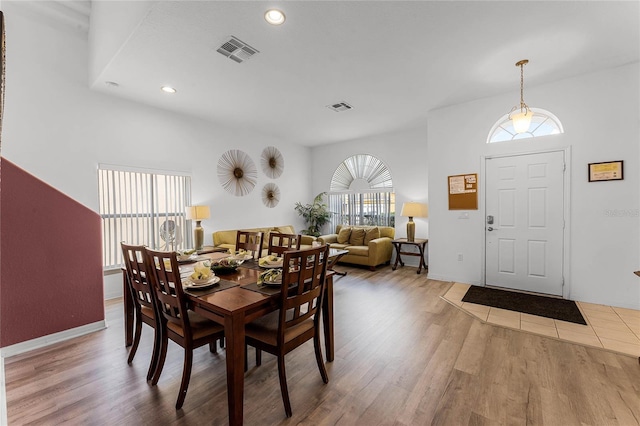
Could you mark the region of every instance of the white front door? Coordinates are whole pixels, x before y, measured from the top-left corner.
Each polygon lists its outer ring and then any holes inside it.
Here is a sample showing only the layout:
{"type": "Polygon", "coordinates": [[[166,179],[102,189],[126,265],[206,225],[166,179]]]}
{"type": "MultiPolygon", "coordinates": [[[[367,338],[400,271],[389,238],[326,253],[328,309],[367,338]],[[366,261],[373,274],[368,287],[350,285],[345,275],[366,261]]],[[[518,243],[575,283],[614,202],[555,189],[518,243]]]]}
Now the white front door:
{"type": "Polygon", "coordinates": [[[485,159],[486,177],[485,181],[486,207],[485,228],[486,238],[485,281],[487,285],[562,296],[563,284],[564,208],[564,151],[548,152],[489,158],[485,159]]]}

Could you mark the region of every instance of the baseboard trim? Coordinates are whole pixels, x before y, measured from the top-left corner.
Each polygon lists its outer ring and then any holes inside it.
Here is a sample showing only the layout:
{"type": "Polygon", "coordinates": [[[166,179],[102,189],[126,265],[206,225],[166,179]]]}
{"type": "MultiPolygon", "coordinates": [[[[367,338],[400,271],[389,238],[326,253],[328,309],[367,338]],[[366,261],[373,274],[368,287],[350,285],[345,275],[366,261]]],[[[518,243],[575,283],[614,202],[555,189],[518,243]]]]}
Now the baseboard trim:
{"type": "Polygon", "coordinates": [[[5,377],[4,370],[4,358],[0,356],[0,425],[8,425],[8,423],[6,397],[5,377]]]}
{"type": "Polygon", "coordinates": [[[105,320],[101,320],[96,322],[44,336],[9,346],[0,348],[0,358],[6,358],[44,347],[101,330],[106,329],[107,325],[105,320]]]}

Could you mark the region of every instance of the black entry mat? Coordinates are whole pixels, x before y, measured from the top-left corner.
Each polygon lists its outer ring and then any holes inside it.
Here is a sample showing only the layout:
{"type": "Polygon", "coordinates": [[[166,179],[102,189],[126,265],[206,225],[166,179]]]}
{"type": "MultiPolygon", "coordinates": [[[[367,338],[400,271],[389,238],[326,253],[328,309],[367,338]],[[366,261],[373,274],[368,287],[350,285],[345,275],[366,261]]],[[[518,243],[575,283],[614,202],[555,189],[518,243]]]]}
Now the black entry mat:
{"type": "Polygon", "coordinates": [[[530,314],[585,325],[587,324],[574,301],[521,293],[477,286],[471,286],[461,301],[530,314]]]}

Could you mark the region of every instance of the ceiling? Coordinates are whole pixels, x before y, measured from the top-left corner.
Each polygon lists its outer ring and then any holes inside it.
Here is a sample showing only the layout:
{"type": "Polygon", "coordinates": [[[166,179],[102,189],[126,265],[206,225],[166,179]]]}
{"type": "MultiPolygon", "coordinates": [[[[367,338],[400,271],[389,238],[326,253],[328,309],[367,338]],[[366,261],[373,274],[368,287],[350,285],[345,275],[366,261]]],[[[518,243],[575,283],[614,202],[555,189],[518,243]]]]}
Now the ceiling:
{"type": "Polygon", "coordinates": [[[432,109],[499,94],[513,94],[513,105],[519,102],[519,70],[514,63],[525,57],[531,61],[525,68],[525,88],[577,75],[640,61],[640,3],[636,1],[551,1],[228,1],[97,2],[93,0],[89,40],[95,64],[92,77],[92,89],[234,127],[238,127],[308,146],[343,141],[423,125],[432,109]],[[215,51],[231,35],[260,51],[249,59],[238,64],[215,51]],[[282,26],[271,26],[263,20],[264,11],[275,5],[285,12],[287,20],[282,26]],[[337,102],[348,102],[354,109],[338,113],[326,107],[337,102]],[[178,89],[172,96],[159,91],[163,84],[178,89]],[[137,15],[126,10],[135,5],[137,15]]]}

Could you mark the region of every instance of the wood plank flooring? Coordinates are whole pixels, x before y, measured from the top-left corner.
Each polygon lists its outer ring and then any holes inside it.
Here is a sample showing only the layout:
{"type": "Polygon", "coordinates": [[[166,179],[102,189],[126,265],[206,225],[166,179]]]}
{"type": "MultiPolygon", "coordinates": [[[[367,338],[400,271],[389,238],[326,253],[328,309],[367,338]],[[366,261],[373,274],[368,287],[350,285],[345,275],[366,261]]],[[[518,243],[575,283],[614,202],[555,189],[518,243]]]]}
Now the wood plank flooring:
{"type": "MultiPolygon", "coordinates": [[[[431,280],[408,266],[394,271],[388,266],[375,271],[339,266],[349,274],[335,281],[336,361],[327,364],[330,382],[323,384],[315,362],[311,341],[287,356],[287,375],[294,417],[286,419],[280,395],[275,358],[264,353],[262,367],[255,367],[251,350],[245,384],[245,425],[498,425],[515,424],[542,425],[640,425],[640,366],[635,358],[482,323],[441,299],[452,284],[431,280]]],[[[9,425],[223,425],[228,424],[224,350],[212,355],[205,346],[195,351],[191,382],[182,411],[174,408],[181,377],[183,351],[170,342],[165,368],[157,386],[151,388],[145,380],[152,343],[152,331],[145,325],[141,345],[131,366],[127,365],[127,349],[123,345],[122,301],[110,301],[106,306],[109,329],[4,360],[9,425]]]]}

